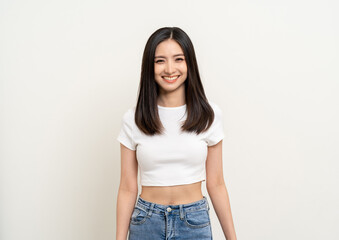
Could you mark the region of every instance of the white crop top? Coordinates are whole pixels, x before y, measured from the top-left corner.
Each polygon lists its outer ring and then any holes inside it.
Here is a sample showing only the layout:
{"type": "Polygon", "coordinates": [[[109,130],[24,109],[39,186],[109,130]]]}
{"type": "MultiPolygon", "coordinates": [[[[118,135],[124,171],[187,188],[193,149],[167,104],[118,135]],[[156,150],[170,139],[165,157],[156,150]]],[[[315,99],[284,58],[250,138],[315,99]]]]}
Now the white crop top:
{"type": "Polygon", "coordinates": [[[207,156],[207,146],[211,146],[216,144],[224,138],[222,119],[222,111],[215,103],[209,102],[215,113],[215,118],[210,128],[205,132],[198,134],[195,133],[181,132],[180,126],[187,117],[186,111],[186,104],[178,107],[168,107],[158,106],[159,117],[165,129],[165,133],[161,135],[148,136],[138,129],[134,121],[135,106],[129,109],[123,115],[120,133],[116,139],[131,150],[135,150],[140,172],[140,181],[142,186],[168,186],[188,184],[206,180],[205,164],[207,156]]]}

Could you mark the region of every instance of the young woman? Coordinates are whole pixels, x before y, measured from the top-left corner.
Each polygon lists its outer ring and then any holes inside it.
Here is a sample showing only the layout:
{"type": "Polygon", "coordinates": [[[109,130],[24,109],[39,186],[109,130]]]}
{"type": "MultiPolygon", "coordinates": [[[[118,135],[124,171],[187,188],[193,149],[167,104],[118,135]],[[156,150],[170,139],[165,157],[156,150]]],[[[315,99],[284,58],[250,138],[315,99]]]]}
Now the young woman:
{"type": "Polygon", "coordinates": [[[121,175],[117,203],[117,240],[126,240],[128,234],[130,240],[207,239],[212,239],[212,234],[208,199],[202,194],[201,187],[202,181],[206,181],[206,187],[215,211],[227,240],[235,240],[236,236],[231,212],[229,199],[223,176],[222,157],[222,140],[224,136],[222,121],[222,112],[218,105],[207,100],[199,74],[195,53],[192,42],[186,33],[178,27],[163,27],[154,32],[147,41],[143,55],[138,100],[136,106],[129,109],[123,115],[121,130],[117,139],[120,141],[121,161],[121,175]],[[142,187],[141,194],[138,196],[138,165],[140,172],[140,179],[142,187]]]}

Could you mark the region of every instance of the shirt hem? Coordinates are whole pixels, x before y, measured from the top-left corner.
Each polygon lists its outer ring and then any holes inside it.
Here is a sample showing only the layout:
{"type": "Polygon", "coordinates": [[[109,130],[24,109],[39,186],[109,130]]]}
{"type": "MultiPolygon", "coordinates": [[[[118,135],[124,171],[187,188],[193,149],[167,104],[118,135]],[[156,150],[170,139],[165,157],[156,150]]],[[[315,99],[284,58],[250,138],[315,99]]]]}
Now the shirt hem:
{"type": "Polygon", "coordinates": [[[170,186],[185,185],[194,183],[202,181],[206,181],[206,179],[204,176],[193,180],[189,179],[190,180],[179,181],[175,183],[154,183],[143,181],[141,183],[142,186],[170,186]]]}

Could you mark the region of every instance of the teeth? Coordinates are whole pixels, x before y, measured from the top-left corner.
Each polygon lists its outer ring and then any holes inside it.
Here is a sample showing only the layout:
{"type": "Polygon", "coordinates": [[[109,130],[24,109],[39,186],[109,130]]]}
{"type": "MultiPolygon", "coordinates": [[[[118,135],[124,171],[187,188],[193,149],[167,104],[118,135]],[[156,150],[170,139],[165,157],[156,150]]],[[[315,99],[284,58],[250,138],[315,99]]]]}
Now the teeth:
{"type": "Polygon", "coordinates": [[[163,77],[167,80],[173,80],[178,78],[180,76],[176,76],[171,78],[167,77],[163,77]]]}

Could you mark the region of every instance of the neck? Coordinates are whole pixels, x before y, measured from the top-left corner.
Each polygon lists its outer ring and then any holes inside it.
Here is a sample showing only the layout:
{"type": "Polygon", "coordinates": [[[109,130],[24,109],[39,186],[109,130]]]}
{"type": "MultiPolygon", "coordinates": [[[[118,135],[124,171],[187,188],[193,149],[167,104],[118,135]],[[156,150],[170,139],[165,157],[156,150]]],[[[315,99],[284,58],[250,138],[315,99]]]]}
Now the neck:
{"type": "Polygon", "coordinates": [[[171,93],[160,94],[158,97],[157,104],[161,106],[168,107],[177,107],[186,104],[184,88],[183,90],[171,93]]]}

